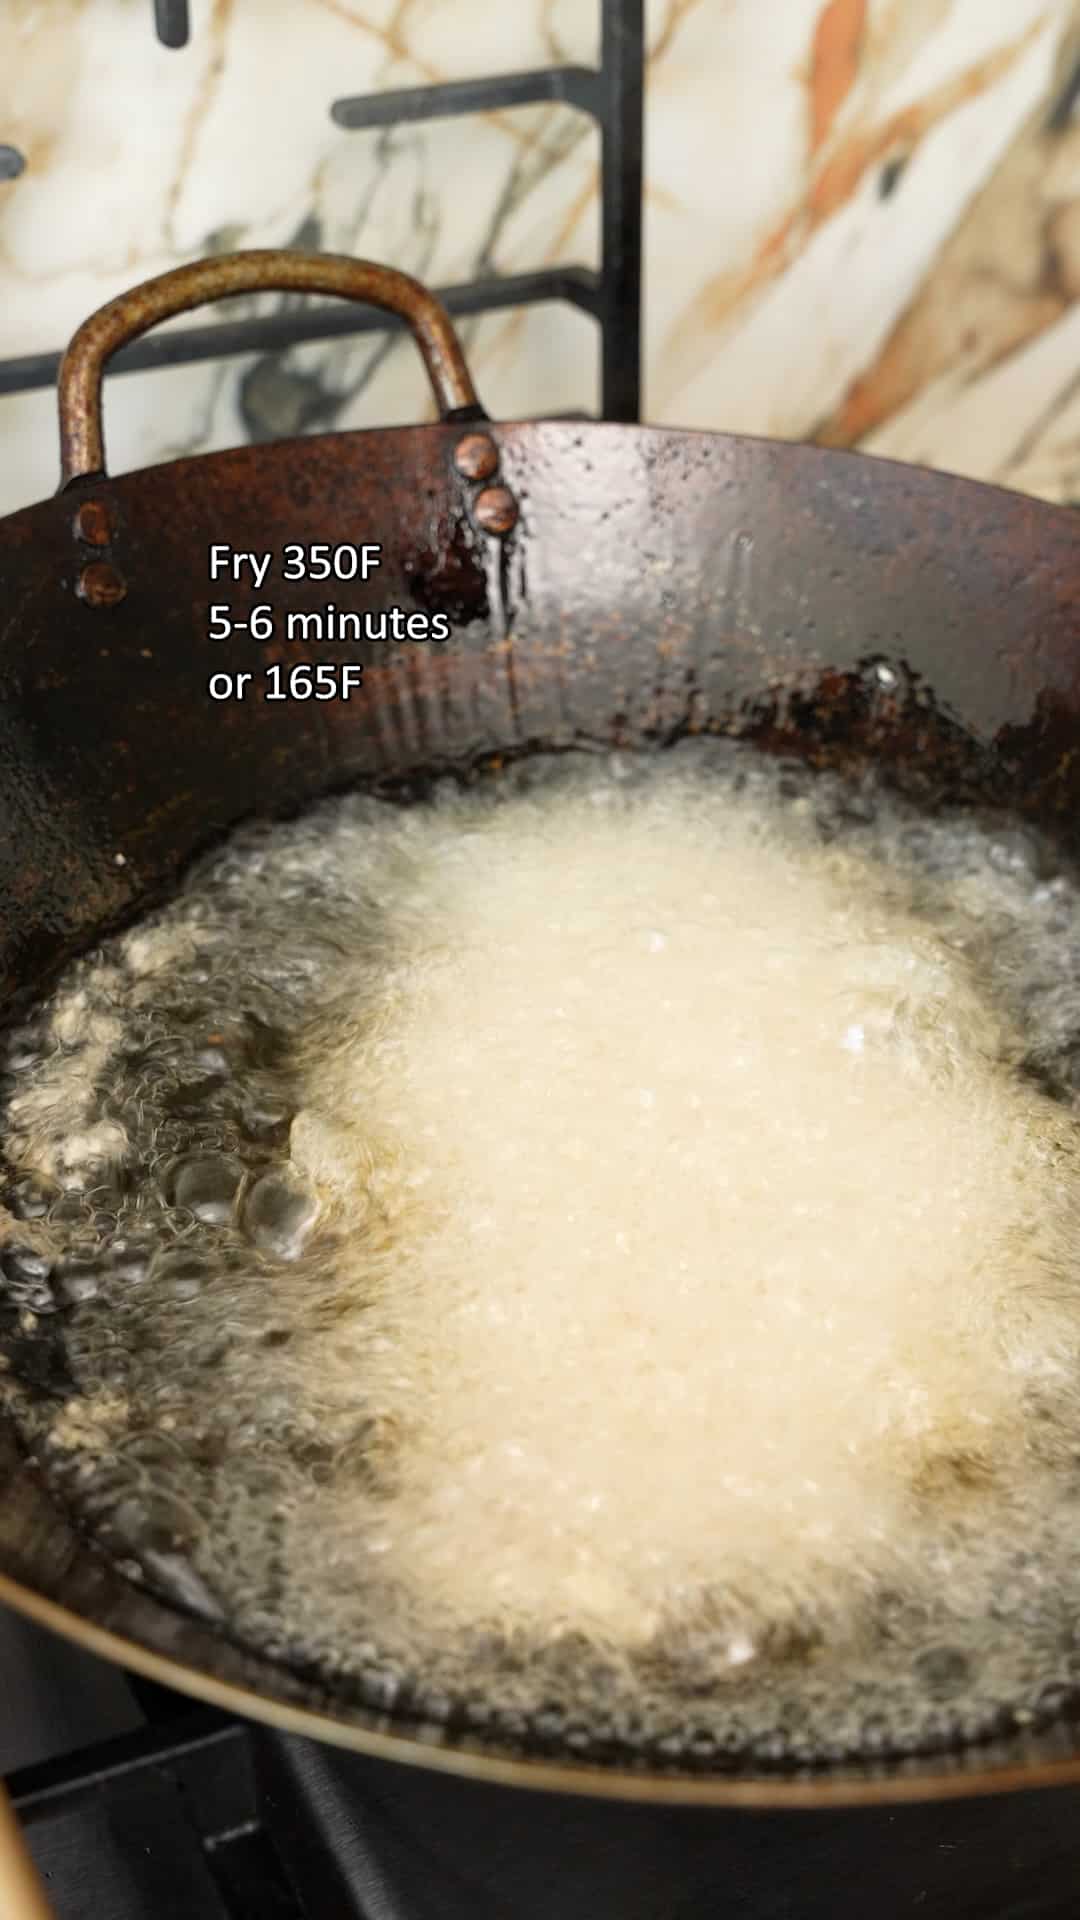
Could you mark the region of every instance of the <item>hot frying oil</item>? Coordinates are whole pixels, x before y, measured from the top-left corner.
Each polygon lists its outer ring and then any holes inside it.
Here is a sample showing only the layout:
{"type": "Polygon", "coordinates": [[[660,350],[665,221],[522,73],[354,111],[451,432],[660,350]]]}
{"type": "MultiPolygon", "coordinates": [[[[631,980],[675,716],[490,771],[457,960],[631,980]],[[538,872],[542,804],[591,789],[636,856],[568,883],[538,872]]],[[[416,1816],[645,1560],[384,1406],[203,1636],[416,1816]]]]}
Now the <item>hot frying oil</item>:
{"type": "Polygon", "coordinates": [[[410,806],[351,795],[286,826],[248,828],[192,875],[175,904],[78,964],[8,1042],[5,1153],[11,1177],[2,1229],[8,1400],[57,1489],[123,1567],[253,1644],[372,1702],[590,1752],[708,1765],[934,1747],[1056,1711],[1080,1674],[1072,1641],[1080,1600],[1076,1065],[1080,1023],[1080,889],[1047,842],[1000,819],[922,815],[883,790],[776,764],[727,742],[691,742],[653,759],[550,757],[410,806]]]}

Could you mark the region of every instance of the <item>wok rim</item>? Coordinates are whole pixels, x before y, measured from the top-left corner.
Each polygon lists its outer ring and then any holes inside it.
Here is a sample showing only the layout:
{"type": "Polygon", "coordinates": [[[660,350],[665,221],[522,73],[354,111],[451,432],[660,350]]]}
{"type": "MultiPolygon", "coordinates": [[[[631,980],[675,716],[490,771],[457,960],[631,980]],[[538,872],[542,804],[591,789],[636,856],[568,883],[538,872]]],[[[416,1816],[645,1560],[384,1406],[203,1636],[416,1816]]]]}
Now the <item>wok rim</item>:
{"type": "MultiPolygon", "coordinates": [[[[763,1811],[816,1811],[971,1799],[1080,1785],[1080,1751],[1070,1758],[937,1773],[922,1770],[917,1760],[880,1759],[881,1777],[862,1778],[839,1767],[823,1767],[812,1775],[671,1775],[616,1766],[579,1766],[560,1760],[510,1754],[436,1741],[402,1729],[392,1732],[282,1699],[215,1675],[117,1633],[40,1594],[0,1570],[0,1604],[94,1656],[235,1717],[372,1758],[497,1787],[621,1803],[763,1811]]],[[[978,1747],[963,1750],[967,1756],[978,1756],[978,1747]]]]}
{"type": "MultiPolygon", "coordinates": [[[[644,420],[630,422],[569,415],[517,416],[490,418],[478,429],[497,443],[504,434],[513,441],[520,433],[555,427],[572,434],[613,436],[710,444],[732,448],[767,449],[850,471],[880,469],[939,490],[958,490],[996,502],[1000,511],[1026,509],[1080,528],[1080,503],[1055,501],[996,480],[983,479],[951,469],[853,447],[825,447],[809,440],[644,420]]],[[[0,516],[0,528],[61,497],[76,501],[85,493],[102,494],[135,481],[148,481],[225,463],[238,456],[270,457],[287,451],[302,458],[306,451],[333,444],[355,444],[368,440],[425,436],[451,444],[468,429],[436,418],[388,425],[365,425],[298,436],[286,435],[257,443],[247,442],[93,476],[78,476],[60,485],[56,492],[0,516]]]]}

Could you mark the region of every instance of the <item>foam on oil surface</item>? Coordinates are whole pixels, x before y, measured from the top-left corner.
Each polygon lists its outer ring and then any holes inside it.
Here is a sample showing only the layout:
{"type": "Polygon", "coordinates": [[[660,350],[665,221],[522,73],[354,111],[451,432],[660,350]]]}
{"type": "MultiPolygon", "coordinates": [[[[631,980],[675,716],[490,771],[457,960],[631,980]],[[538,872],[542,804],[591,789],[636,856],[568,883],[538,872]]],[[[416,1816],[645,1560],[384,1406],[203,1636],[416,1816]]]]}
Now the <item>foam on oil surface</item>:
{"type": "Polygon", "coordinates": [[[630,1748],[709,1765],[739,1751],[774,1759],[941,1744],[1054,1708],[1074,1679],[1072,1620],[1080,1605],[1076,1127],[1070,1078],[1079,1018],[1080,895],[1044,845],[997,822],[922,820],[895,800],[697,742],[649,764],[545,762],[423,808],[341,800],[294,826],[248,833],[194,877],[177,905],[78,968],[9,1048],[6,1340],[17,1416],[66,1495],[124,1564],[277,1656],[304,1662],[372,1700],[465,1719],[595,1752],[630,1748]]]}

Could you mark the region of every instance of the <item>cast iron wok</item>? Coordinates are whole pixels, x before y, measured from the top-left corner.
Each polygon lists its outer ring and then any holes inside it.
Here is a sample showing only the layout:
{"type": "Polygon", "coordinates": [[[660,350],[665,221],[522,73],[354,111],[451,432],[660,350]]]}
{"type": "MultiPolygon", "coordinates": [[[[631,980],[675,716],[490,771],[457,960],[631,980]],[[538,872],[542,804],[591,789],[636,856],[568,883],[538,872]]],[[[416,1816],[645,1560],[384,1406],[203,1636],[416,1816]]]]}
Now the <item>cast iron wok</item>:
{"type": "MultiPolygon", "coordinates": [[[[0,991],[8,1013],[39,991],[66,958],[168,894],[189,860],[250,814],[287,811],[349,782],[407,785],[430,773],[546,748],[616,745],[657,750],[689,731],[732,731],[775,751],[844,770],[874,761],[902,788],[936,807],[976,799],[1010,806],[1073,846],[1080,810],[1080,543],[1075,515],[1004,491],[869,458],[714,434],[597,423],[488,423],[447,316],[419,284],[380,266],[334,256],[251,252],[184,267],[109,303],[76,333],[59,381],[63,482],[57,496],[0,521],[0,991]],[[219,297],[262,289],[314,292],[370,301],[406,319],[426,363],[441,418],[436,425],[343,433],[186,459],[115,479],[104,472],[101,374],[114,349],[169,315],[219,297]],[[276,614],[339,605],[446,612],[454,627],[449,642],[353,646],[318,656],[363,662],[364,687],[347,700],[210,700],[210,674],[297,660],[296,644],[208,640],[208,606],[228,599],[237,621],[270,594],[208,581],[208,547],[220,542],[257,552],[294,542],[379,543],[383,564],[367,582],[274,584],[276,614]]],[[[350,1706],[127,1581],[75,1531],[7,1430],[0,1430],[0,1599],[89,1647],[183,1691],[334,1743],[494,1781],[639,1799],[770,1805],[912,1798],[1080,1781],[1080,1731],[1066,1719],[960,1755],[786,1775],[692,1778],[556,1763],[350,1706]]]]}

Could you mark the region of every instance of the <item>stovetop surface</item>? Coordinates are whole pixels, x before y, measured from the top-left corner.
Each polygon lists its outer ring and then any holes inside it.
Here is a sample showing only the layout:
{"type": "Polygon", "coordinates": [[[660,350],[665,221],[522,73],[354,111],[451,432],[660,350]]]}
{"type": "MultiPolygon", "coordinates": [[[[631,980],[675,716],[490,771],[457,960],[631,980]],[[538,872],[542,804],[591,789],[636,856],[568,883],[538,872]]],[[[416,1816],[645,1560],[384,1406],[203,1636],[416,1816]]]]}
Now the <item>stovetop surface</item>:
{"type": "Polygon", "coordinates": [[[498,1789],[350,1755],[241,1722],[129,1677],[0,1612],[0,1764],[58,1920],[846,1920],[1074,1920],[1080,1909],[1080,1793],[1062,1790],[923,1806],[791,1814],[638,1807],[498,1789]]]}

